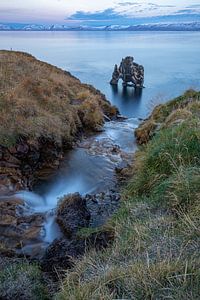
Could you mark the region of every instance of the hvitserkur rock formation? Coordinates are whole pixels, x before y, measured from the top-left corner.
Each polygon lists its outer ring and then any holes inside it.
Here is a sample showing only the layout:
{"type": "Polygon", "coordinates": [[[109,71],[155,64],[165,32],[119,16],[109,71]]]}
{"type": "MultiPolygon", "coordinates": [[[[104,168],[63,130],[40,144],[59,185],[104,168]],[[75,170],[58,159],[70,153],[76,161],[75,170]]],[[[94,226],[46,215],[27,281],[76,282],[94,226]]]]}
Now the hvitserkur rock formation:
{"type": "Polygon", "coordinates": [[[127,58],[123,58],[119,67],[119,69],[116,63],[116,65],[115,65],[111,81],[110,82],[111,85],[117,85],[120,78],[121,79],[123,80],[123,86],[127,86],[127,85],[131,84],[136,88],[143,88],[144,80],[144,67],[134,62],[134,58],[130,56],[125,57],[127,58]]]}

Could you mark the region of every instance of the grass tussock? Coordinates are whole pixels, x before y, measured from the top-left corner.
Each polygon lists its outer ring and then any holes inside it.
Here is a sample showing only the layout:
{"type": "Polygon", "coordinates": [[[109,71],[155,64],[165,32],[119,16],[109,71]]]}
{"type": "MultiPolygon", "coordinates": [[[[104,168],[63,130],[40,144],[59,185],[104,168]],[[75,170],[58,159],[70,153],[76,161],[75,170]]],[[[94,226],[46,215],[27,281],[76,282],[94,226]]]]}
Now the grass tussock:
{"type": "Polygon", "coordinates": [[[44,300],[48,299],[46,290],[42,281],[42,276],[40,271],[37,265],[31,265],[27,263],[15,263],[10,265],[3,268],[0,272],[0,294],[3,299],[21,299],[28,300],[26,299],[44,300]]]}
{"type": "Polygon", "coordinates": [[[70,142],[79,129],[95,129],[102,125],[104,120],[104,114],[110,116],[116,114],[116,109],[112,107],[102,94],[90,86],[82,84],[79,80],[69,74],[69,73],[48,64],[37,60],[32,56],[22,52],[4,51],[0,51],[0,107],[1,111],[0,120],[0,144],[8,147],[13,145],[21,137],[31,139],[45,138],[50,139],[60,144],[64,141],[70,142]]]}
{"type": "Polygon", "coordinates": [[[166,127],[174,124],[171,123],[179,124],[190,116],[192,117],[195,115],[200,116],[200,107],[199,103],[200,97],[200,93],[193,90],[187,90],[183,95],[178,97],[173,100],[161,105],[156,106],[153,111],[149,118],[142,123],[135,131],[135,135],[139,144],[143,144],[148,142],[162,126],[166,127]]]}
{"type": "Polygon", "coordinates": [[[134,175],[123,192],[123,200],[120,208],[107,225],[115,231],[115,240],[110,247],[100,252],[90,251],[81,260],[77,262],[73,270],[66,272],[65,280],[62,282],[60,292],[54,297],[58,300],[68,299],[73,300],[89,300],[134,299],[138,300],[149,299],[200,299],[200,261],[199,257],[200,245],[200,151],[199,102],[199,93],[189,92],[167,104],[155,109],[153,113],[157,112],[160,124],[160,129],[156,131],[153,138],[146,144],[140,147],[136,154],[132,172],[134,175]]]}

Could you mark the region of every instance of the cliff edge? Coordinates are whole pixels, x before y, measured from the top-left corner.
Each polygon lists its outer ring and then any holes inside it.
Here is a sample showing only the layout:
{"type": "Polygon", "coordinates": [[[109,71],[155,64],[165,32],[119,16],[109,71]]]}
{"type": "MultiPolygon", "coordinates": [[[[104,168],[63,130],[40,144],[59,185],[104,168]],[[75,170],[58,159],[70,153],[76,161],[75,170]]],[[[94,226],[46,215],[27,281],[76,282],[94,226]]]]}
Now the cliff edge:
{"type": "Polygon", "coordinates": [[[49,174],[51,169],[58,166],[59,161],[62,157],[63,150],[72,147],[73,143],[81,133],[88,131],[95,131],[100,129],[104,122],[104,118],[111,118],[115,117],[117,113],[117,109],[111,105],[106,99],[104,95],[90,85],[83,84],[76,78],[69,73],[49,64],[40,61],[26,53],[10,51],[0,51],[0,106],[1,110],[0,119],[0,194],[6,194],[21,189],[32,187],[34,180],[45,176],[49,174]]]}

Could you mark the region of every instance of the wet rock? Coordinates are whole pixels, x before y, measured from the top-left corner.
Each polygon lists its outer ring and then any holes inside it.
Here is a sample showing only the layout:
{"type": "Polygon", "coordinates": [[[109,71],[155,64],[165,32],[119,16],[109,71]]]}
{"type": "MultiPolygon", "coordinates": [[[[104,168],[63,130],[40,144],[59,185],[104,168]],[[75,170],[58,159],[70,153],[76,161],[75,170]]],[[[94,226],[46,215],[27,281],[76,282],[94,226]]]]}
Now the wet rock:
{"type": "Polygon", "coordinates": [[[19,157],[23,156],[22,157],[28,153],[29,149],[29,145],[27,143],[23,142],[22,142],[18,144],[16,148],[17,152],[17,156],[19,157]]]}
{"type": "Polygon", "coordinates": [[[13,192],[17,189],[21,187],[22,187],[21,182],[20,183],[17,179],[16,181],[16,176],[11,178],[6,175],[2,174],[0,176],[0,195],[6,195],[13,192]]]}
{"type": "Polygon", "coordinates": [[[47,249],[45,254],[41,261],[41,266],[43,271],[53,273],[56,275],[61,272],[64,272],[64,270],[72,267],[74,263],[74,259],[84,254],[85,250],[84,240],[77,241],[79,240],[76,240],[58,239],[60,240],[55,240],[47,249]]]}
{"type": "Polygon", "coordinates": [[[132,83],[135,88],[143,88],[144,80],[144,67],[134,62],[134,58],[130,56],[125,57],[127,58],[122,59],[119,69],[117,65],[115,65],[114,69],[110,83],[112,85],[117,85],[120,78],[121,79],[123,80],[123,86],[127,86],[130,83],[132,83]]]}
{"type": "Polygon", "coordinates": [[[19,166],[20,164],[20,160],[18,159],[14,156],[7,150],[5,150],[2,154],[2,155],[1,159],[6,162],[9,163],[14,164],[12,165],[19,166]]]}
{"type": "Polygon", "coordinates": [[[122,115],[118,115],[117,118],[116,122],[117,121],[121,121],[119,122],[124,121],[128,119],[127,117],[122,115]]]}
{"type": "Polygon", "coordinates": [[[94,230],[94,232],[85,235],[80,233],[79,229],[81,228],[90,226],[95,227],[104,224],[108,217],[117,209],[120,198],[120,195],[114,190],[112,191],[103,192],[93,195],[86,195],[85,197],[81,197],[79,193],[71,194],[62,198],[58,206],[56,220],[65,236],[63,238],[55,240],[46,250],[44,255],[41,260],[41,264],[43,271],[50,273],[55,277],[62,276],[63,270],[73,267],[75,259],[83,255],[87,251],[93,247],[97,250],[101,250],[109,246],[109,245],[114,239],[114,234],[113,230],[94,230]]]}
{"type": "MultiPolygon", "coordinates": [[[[101,231],[91,234],[87,237],[83,238],[77,237],[73,239],[67,239],[63,238],[55,241],[47,248],[45,253],[41,261],[41,266],[43,271],[50,273],[55,277],[65,275],[65,270],[73,267],[76,259],[84,255],[84,253],[90,249],[94,248],[98,251],[104,249],[109,246],[114,239],[114,233],[111,229],[110,231],[101,231]]],[[[56,278],[59,279],[61,278],[56,278]]]]}
{"type": "Polygon", "coordinates": [[[24,203],[21,199],[11,198],[1,198],[0,201],[0,243],[3,243],[7,247],[11,249],[16,252],[20,248],[34,241],[35,242],[39,240],[40,234],[40,230],[41,230],[44,218],[41,214],[34,214],[30,216],[23,216],[22,214],[24,207],[24,203]]]}
{"type": "Polygon", "coordinates": [[[112,216],[114,212],[118,209],[120,200],[120,194],[116,191],[112,190],[114,191],[101,192],[101,193],[90,195],[92,194],[87,194],[85,197],[88,209],[90,212],[91,217],[90,222],[90,226],[93,227],[97,227],[101,226],[106,223],[107,220],[112,216]]]}
{"type": "Polygon", "coordinates": [[[119,80],[120,74],[120,72],[118,68],[117,64],[115,64],[114,69],[112,76],[112,78],[110,82],[111,85],[117,85],[119,80]]]}
{"type": "Polygon", "coordinates": [[[15,225],[17,224],[17,209],[19,206],[24,204],[22,200],[13,198],[14,199],[10,199],[0,200],[0,226],[15,225]]]}
{"type": "Polygon", "coordinates": [[[108,115],[103,114],[104,120],[109,122],[110,121],[112,120],[107,116],[108,115]]]}
{"type": "Polygon", "coordinates": [[[90,215],[86,205],[86,201],[85,199],[81,197],[79,193],[74,193],[76,194],[72,194],[62,197],[58,206],[56,220],[60,227],[62,231],[67,237],[71,237],[73,235],[77,232],[79,228],[86,227],[89,225],[90,215]]]}
{"type": "Polygon", "coordinates": [[[119,154],[121,151],[119,146],[118,145],[114,145],[111,151],[112,151],[112,154],[119,154]]]}
{"type": "Polygon", "coordinates": [[[47,140],[33,141],[31,140],[21,139],[16,145],[9,148],[4,147],[0,145],[0,194],[3,195],[13,193],[21,189],[31,189],[36,179],[46,178],[52,174],[53,170],[57,169],[60,161],[62,158],[62,148],[54,143],[47,140]]]}
{"type": "Polygon", "coordinates": [[[113,170],[114,168],[114,164],[115,164],[121,161],[125,155],[125,153],[121,148],[120,150],[120,146],[114,143],[113,143],[112,139],[106,137],[102,137],[104,138],[93,140],[95,139],[87,139],[86,141],[82,141],[79,145],[80,149],[81,148],[87,149],[88,154],[95,156],[100,156],[108,158],[110,163],[113,164],[113,170]]]}
{"type": "Polygon", "coordinates": [[[115,171],[117,174],[121,174],[125,168],[127,168],[128,165],[126,161],[123,161],[121,162],[116,166],[115,171]]]}
{"type": "Polygon", "coordinates": [[[112,190],[93,195],[89,194],[82,198],[79,193],[71,194],[62,198],[58,204],[56,220],[64,234],[63,238],[55,240],[46,250],[41,260],[41,264],[42,270],[50,274],[53,278],[58,279],[64,275],[65,270],[73,267],[76,259],[84,255],[86,251],[94,248],[98,251],[107,248],[113,241],[115,235],[113,229],[101,229],[101,225],[105,224],[106,220],[110,217],[117,208],[120,200],[120,194],[115,191],[117,190],[112,190]],[[79,231],[79,229],[85,227],[99,227],[99,229],[94,228],[94,233],[92,228],[88,231],[79,231]]]}

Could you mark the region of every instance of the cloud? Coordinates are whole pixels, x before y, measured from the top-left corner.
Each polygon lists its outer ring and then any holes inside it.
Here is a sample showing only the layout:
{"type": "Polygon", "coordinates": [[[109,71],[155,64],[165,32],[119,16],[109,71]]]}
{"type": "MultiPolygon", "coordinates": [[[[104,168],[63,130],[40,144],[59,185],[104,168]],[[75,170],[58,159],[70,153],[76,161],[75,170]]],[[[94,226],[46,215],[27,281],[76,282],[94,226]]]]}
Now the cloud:
{"type": "Polygon", "coordinates": [[[94,26],[102,25],[123,24],[121,25],[140,24],[143,22],[165,22],[169,21],[176,22],[183,20],[188,21],[195,21],[200,19],[200,14],[197,13],[198,8],[194,3],[195,7],[189,8],[185,5],[180,6],[174,5],[175,0],[173,1],[168,0],[168,4],[164,4],[161,0],[143,1],[138,2],[134,1],[125,1],[113,2],[113,6],[111,6],[103,10],[85,11],[87,10],[79,10],[74,13],[70,16],[66,18],[66,21],[73,21],[81,23],[85,25],[96,25],[94,26]]]}
{"type": "Polygon", "coordinates": [[[200,4],[193,4],[195,5],[186,6],[186,8],[200,8],[200,4]]]}
{"type": "Polygon", "coordinates": [[[181,9],[183,10],[179,10],[174,13],[176,14],[196,14],[199,12],[197,10],[193,9],[181,9]]]}
{"type": "Polygon", "coordinates": [[[117,3],[119,6],[137,6],[140,4],[137,2],[121,2],[117,3]]]}
{"type": "Polygon", "coordinates": [[[6,9],[1,9],[0,13],[1,11],[1,14],[13,14],[17,13],[21,11],[19,8],[10,8],[12,9],[8,8],[6,9]]]}
{"type": "MultiPolygon", "coordinates": [[[[152,2],[149,2],[144,0],[142,1],[135,2],[130,1],[122,2],[118,2],[114,8],[115,11],[126,17],[133,17],[131,18],[138,17],[142,17],[140,18],[147,17],[152,17],[164,15],[168,15],[174,13],[179,7],[169,2],[173,2],[168,0],[168,4],[160,4],[161,0],[160,1],[156,0],[152,0],[152,2]]],[[[179,9],[185,8],[184,6],[179,9]]]]}
{"type": "Polygon", "coordinates": [[[36,0],[33,1],[29,0],[0,0],[0,20],[3,21],[13,22],[18,21],[27,22],[31,22],[68,23],[74,22],[87,24],[87,22],[95,22],[99,24],[103,24],[104,20],[109,21],[103,25],[107,25],[110,20],[111,24],[117,23],[124,24],[128,22],[132,24],[136,21],[140,22],[140,20],[175,15],[184,15],[184,19],[188,16],[195,21],[196,15],[200,14],[200,4],[197,4],[198,0],[119,0],[103,0],[99,1],[89,0],[36,0]]]}
{"type": "Polygon", "coordinates": [[[156,3],[148,2],[150,3],[142,2],[120,2],[116,4],[123,7],[124,6],[126,7],[127,6],[131,7],[129,6],[134,7],[134,6],[137,7],[135,6],[143,7],[145,6],[146,8],[152,6],[156,7],[157,8],[168,8],[177,7],[174,5],[161,5],[156,3]]]}
{"type": "Polygon", "coordinates": [[[174,5],[162,5],[154,3],[147,3],[148,6],[153,6],[159,8],[172,8],[177,6],[174,5]]]}
{"type": "Polygon", "coordinates": [[[92,13],[90,12],[78,11],[74,14],[68,18],[66,19],[69,20],[113,20],[117,19],[122,16],[119,13],[115,12],[113,8],[110,8],[103,11],[99,11],[92,13]]]}

